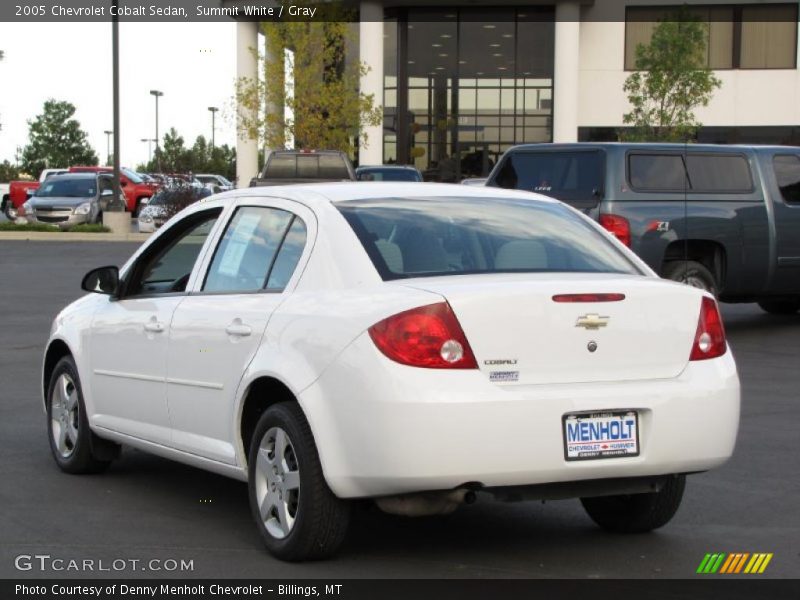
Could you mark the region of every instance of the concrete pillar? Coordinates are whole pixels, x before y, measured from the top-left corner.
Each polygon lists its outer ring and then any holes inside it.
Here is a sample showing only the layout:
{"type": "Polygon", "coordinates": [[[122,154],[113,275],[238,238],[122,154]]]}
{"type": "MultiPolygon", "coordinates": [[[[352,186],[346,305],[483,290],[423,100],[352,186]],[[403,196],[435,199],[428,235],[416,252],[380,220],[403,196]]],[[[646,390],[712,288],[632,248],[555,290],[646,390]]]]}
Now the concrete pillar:
{"type": "MultiPolygon", "coordinates": [[[[236,34],[237,46],[236,62],[237,79],[246,78],[257,81],[259,76],[257,55],[258,43],[259,23],[238,21],[236,34]]],[[[257,176],[258,166],[258,140],[251,139],[238,128],[241,122],[241,116],[246,109],[238,105],[237,110],[237,141],[236,145],[237,157],[236,177],[237,176],[237,187],[248,187],[251,178],[257,176]]]]}
{"type": "Polygon", "coordinates": [[[577,142],[578,126],[579,62],[580,16],[580,6],[578,1],[569,1],[556,4],[555,19],[555,32],[553,114],[553,142],[577,142]]]}
{"type": "MultiPolygon", "coordinates": [[[[270,80],[265,82],[270,89],[277,88],[281,90],[285,90],[286,83],[285,60],[283,48],[277,48],[270,44],[269,36],[264,34],[264,54],[265,62],[269,65],[277,63],[278,69],[269,68],[269,73],[277,73],[278,75],[270,80]]],[[[265,150],[285,149],[285,129],[284,127],[285,99],[282,93],[281,95],[282,100],[273,102],[267,99],[266,104],[266,113],[269,115],[275,114],[279,119],[280,125],[273,128],[271,132],[276,138],[275,142],[271,145],[265,144],[265,150]]]]}
{"type": "MultiPolygon", "coordinates": [[[[360,79],[360,92],[374,95],[374,101],[376,106],[383,106],[384,70],[384,42],[383,37],[384,27],[382,2],[374,0],[362,0],[360,4],[360,12],[359,35],[360,60],[367,64],[370,68],[369,72],[360,79]]],[[[375,126],[366,126],[361,129],[367,136],[367,143],[360,146],[359,153],[359,165],[383,164],[383,125],[375,126]]]]}

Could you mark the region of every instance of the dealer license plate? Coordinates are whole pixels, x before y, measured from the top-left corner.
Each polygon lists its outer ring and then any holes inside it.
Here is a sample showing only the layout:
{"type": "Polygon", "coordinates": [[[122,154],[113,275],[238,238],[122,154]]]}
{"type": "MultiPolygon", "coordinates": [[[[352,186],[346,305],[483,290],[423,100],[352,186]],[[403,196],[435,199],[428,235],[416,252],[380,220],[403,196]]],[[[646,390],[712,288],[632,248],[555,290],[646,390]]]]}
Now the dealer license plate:
{"type": "Polygon", "coordinates": [[[639,439],[638,414],[634,411],[608,411],[593,413],[567,414],[562,417],[565,460],[570,461],[639,456],[639,439]]]}

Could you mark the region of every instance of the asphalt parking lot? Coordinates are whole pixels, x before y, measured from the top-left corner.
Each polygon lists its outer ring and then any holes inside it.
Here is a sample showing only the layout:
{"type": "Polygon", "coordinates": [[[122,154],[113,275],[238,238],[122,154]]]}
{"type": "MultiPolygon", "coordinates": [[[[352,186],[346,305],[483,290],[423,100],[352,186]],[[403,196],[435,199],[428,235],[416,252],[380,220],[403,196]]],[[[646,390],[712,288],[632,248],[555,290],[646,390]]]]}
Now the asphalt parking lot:
{"type": "Polygon", "coordinates": [[[50,457],[39,393],[40,361],[51,320],[60,308],[79,295],[80,276],[92,266],[123,263],[137,244],[121,243],[0,242],[0,496],[0,577],[111,576],[383,578],[500,577],[691,578],[706,552],[774,552],[774,557],[763,577],[800,577],[800,461],[798,457],[800,421],[800,317],[770,317],[754,305],[724,306],[723,313],[743,384],[743,405],[739,440],[733,460],[716,471],[689,477],[682,507],[671,524],[653,534],[625,536],[607,534],[596,528],[576,501],[504,504],[483,501],[445,517],[410,520],[362,509],[339,558],[323,563],[283,564],[267,555],[250,516],[245,484],[128,449],[104,476],[71,476],[60,473],[50,457]],[[80,560],[162,559],[193,560],[193,572],[63,572],[17,571],[14,558],[25,553],[80,560]]]}

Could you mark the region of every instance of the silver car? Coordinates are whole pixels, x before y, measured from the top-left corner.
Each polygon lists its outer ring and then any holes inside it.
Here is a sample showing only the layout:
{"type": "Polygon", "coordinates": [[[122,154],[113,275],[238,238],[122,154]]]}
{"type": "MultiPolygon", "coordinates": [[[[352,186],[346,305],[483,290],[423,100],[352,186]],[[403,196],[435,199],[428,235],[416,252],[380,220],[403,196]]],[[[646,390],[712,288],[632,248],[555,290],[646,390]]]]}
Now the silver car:
{"type": "Polygon", "coordinates": [[[30,198],[22,206],[18,214],[18,221],[23,220],[30,223],[43,223],[57,226],[62,229],[68,229],[79,224],[100,222],[102,213],[107,207],[113,196],[113,180],[109,175],[93,173],[68,173],[47,178],[30,198]]]}

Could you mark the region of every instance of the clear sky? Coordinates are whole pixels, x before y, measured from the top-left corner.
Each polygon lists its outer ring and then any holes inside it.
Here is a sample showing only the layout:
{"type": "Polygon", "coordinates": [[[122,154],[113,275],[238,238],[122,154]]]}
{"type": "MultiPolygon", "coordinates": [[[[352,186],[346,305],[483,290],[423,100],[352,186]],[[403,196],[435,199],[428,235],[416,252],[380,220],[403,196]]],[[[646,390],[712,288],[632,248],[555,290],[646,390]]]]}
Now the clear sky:
{"type": "MultiPolygon", "coordinates": [[[[208,106],[220,107],[216,120],[216,143],[236,144],[233,102],[235,76],[235,23],[226,23],[120,23],[121,163],[132,168],[147,160],[148,148],[141,138],[154,138],[155,122],[154,98],[148,93],[152,88],[165,92],[159,101],[159,135],[174,126],[190,146],[199,134],[211,137],[211,117],[208,106]]],[[[106,135],[102,132],[113,129],[111,42],[111,23],[0,23],[0,49],[6,53],[0,64],[0,161],[7,159],[13,162],[16,148],[27,143],[28,121],[41,112],[44,101],[49,98],[69,101],[77,107],[76,116],[102,163],[106,154],[106,135]]]]}

